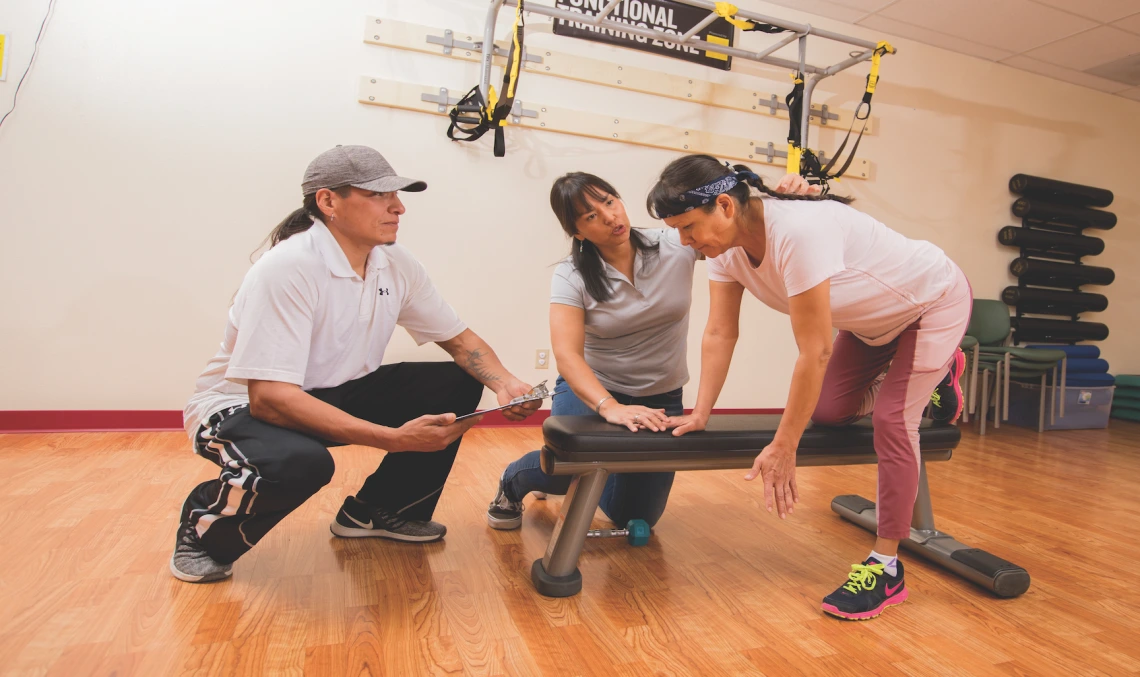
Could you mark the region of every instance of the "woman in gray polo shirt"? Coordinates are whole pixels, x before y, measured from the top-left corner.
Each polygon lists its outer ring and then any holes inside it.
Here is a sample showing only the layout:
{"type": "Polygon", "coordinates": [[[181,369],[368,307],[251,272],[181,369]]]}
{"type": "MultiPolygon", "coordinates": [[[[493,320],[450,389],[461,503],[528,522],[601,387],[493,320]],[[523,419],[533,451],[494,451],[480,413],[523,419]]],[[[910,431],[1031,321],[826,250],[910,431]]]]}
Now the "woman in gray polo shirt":
{"type": "MultiPolygon", "coordinates": [[[[677,232],[671,229],[631,229],[621,198],[609,183],[594,175],[577,172],[560,177],[552,186],[550,203],[565,232],[572,237],[571,255],[557,266],[552,281],[550,316],[552,346],[560,372],[554,393],[552,415],[600,415],[611,423],[633,429],[664,430],[667,416],[683,415],[682,387],[688,380],[686,348],[694,264],[701,254],[681,244],[677,232]]],[[[641,519],[653,526],[664,511],[674,472],[611,474],[603,491],[600,507],[615,524],[623,525],[632,519],[641,519]]],[[[521,526],[522,498],[532,491],[565,495],[572,477],[546,475],[540,468],[539,451],[532,451],[508,466],[503,474],[497,495],[486,513],[490,527],[511,530],[521,526]]]]}
{"type": "MultiPolygon", "coordinates": [[[[572,238],[571,255],[559,264],[553,275],[550,318],[552,343],[560,374],[554,393],[552,415],[600,415],[611,423],[633,429],[664,430],[667,417],[683,414],[682,387],[688,380],[686,348],[694,264],[702,255],[681,243],[675,229],[631,229],[621,197],[609,183],[592,174],[573,172],[555,180],[549,200],[562,228],[572,238]]],[[[664,512],[674,472],[613,474],[608,479],[599,506],[616,525],[638,518],[653,526],[664,512]]],[[[499,491],[486,512],[489,525],[496,529],[515,529],[521,525],[522,498],[531,492],[565,495],[572,477],[547,475],[540,469],[540,452],[532,451],[509,465],[501,477],[499,491]]],[[[806,193],[812,188],[798,175],[787,175],[776,188],[777,192],[806,193]]]]}

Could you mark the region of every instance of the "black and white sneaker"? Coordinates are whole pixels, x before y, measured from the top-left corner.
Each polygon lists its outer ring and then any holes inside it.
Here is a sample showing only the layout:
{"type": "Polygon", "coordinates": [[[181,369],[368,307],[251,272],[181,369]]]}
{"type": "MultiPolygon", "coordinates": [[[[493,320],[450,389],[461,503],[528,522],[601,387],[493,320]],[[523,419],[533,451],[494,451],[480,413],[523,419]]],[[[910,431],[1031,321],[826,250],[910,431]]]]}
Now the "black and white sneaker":
{"type": "Polygon", "coordinates": [[[487,509],[487,521],[490,527],[499,530],[510,530],[517,529],[521,526],[524,507],[521,501],[516,502],[509,499],[500,485],[499,491],[487,509]]]}
{"type": "Polygon", "coordinates": [[[184,520],[179,526],[175,546],[169,566],[172,575],[181,581],[195,583],[206,583],[226,579],[232,575],[232,564],[222,564],[212,559],[201,544],[194,527],[184,520]]]}
{"type": "Polygon", "coordinates": [[[446,534],[447,528],[442,524],[432,521],[406,520],[393,513],[370,506],[349,495],[329,527],[336,536],[347,538],[362,538],[377,537],[409,542],[427,542],[439,540],[446,534]]]}

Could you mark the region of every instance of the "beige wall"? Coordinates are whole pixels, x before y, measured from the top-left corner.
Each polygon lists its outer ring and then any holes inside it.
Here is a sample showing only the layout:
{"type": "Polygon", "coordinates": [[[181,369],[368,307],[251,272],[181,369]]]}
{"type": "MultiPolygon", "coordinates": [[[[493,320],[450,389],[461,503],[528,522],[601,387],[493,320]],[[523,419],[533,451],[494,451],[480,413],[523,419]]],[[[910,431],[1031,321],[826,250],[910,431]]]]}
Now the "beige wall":
{"type": "MultiPolygon", "coordinates": [[[[492,158],[489,140],[465,147],[445,141],[443,118],[359,105],[354,94],[357,77],[366,74],[457,89],[475,84],[475,65],[362,44],[361,36],[366,13],[471,32],[480,28],[485,3],[478,0],[317,2],[163,2],[73,0],[59,4],[14,116],[0,130],[0,285],[0,409],[179,409],[221,337],[227,305],[249,264],[249,256],[272,226],[299,203],[300,174],[311,157],[337,143],[368,143],[384,152],[400,172],[429,181],[429,192],[409,196],[400,238],[424,262],[447,298],[523,379],[553,378],[555,372],[533,370],[534,349],[549,346],[546,316],[549,273],[568,247],[546,203],[550,182],[566,170],[592,171],[610,179],[624,194],[635,226],[653,225],[640,206],[655,174],[673,153],[535,131],[510,131],[508,157],[492,158]]],[[[900,55],[886,60],[874,108],[882,134],[865,139],[861,150],[878,168],[873,182],[844,181],[859,207],[911,237],[932,240],[965,269],[978,296],[995,298],[1011,279],[1005,269],[1015,252],[996,244],[997,228],[1012,223],[1006,181],[1022,171],[1114,189],[1121,225],[1103,235],[1109,248],[1094,262],[1117,269],[1105,321],[1113,334],[1101,347],[1117,373],[1140,372],[1135,343],[1140,278],[1131,264],[1140,253],[1136,224],[1140,206],[1130,190],[1140,176],[1133,159],[1140,154],[1139,103],[899,39],[900,55]]],[[[764,141],[783,139],[786,123],[541,77],[526,77],[521,84],[521,99],[723,131],[764,141]]],[[[746,305],[742,339],[720,407],[777,407],[783,404],[795,350],[786,319],[749,300],[746,305]]],[[[534,30],[533,44],[783,92],[788,86],[787,74],[740,63],[740,69],[763,76],[711,74],[698,66],[557,38],[534,30]]],[[[0,28],[13,32],[12,66],[0,89],[0,107],[8,104],[47,0],[0,5],[0,28]]],[[[865,67],[819,86],[817,101],[850,107],[860,96],[865,67]]],[[[690,368],[695,376],[707,300],[704,265],[699,263],[690,336],[690,368]]],[[[759,2],[741,2],[748,7],[875,39],[883,36],[759,2]]],[[[443,359],[436,346],[418,348],[400,331],[387,359],[443,359]]],[[[826,131],[823,146],[834,148],[838,133],[826,131]]]]}

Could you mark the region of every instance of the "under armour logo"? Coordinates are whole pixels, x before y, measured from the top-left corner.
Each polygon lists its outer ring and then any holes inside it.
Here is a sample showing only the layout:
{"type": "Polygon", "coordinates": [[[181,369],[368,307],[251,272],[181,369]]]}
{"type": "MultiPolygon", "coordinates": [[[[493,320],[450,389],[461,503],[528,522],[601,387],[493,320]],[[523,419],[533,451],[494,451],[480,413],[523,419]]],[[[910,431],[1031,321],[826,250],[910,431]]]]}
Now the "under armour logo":
{"type": "Polygon", "coordinates": [[[390,295],[389,289],[385,288],[379,288],[379,295],[390,295]]]}

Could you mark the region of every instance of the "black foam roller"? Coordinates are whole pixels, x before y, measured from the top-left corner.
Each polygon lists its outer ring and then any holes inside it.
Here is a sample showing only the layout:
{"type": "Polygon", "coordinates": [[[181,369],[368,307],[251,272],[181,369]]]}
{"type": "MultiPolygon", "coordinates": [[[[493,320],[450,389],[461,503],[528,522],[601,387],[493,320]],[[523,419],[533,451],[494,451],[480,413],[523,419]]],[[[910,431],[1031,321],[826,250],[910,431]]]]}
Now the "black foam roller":
{"type": "Polygon", "coordinates": [[[1108,300],[1104,295],[1099,294],[1010,286],[1002,292],[1002,301],[1027,313],[1061,314],[1065,315],[1078,314],[1084,312],[1101,312],[1107,308],[1108,300]]]}
{"type": "Polygon", "coordinates": [[[1109,190],[1024,174],[1017,174],[1010,178],[1009,187],[1011,192],[1028,197],[1043,198],[1045,201],[1078,206],[1095,207],[1108,207],[1115,197],[1109,190]]]}
{"type": "Polygon", "coordinates": [[[1006,226],[999,231],[998,239],[1001,244],[1046,252],[1080,256],[1101,254],[1104,249],[1104,241],[1098,238],[1081,235],[1072,235],[1031,229],[1013,226],[1006,226]]]}
{"type": "Polygon", "coordinates": [[[1038,342],[1102,341],[1108,337],[1109,333],[1108,327],[1101,323],[1055,320],[1022,317],[1020,318],[1011,318],[1011,323],[1017,333],[1017,341],[1022,342],[1038,342]]]}
{"type": "Polygon", "coordinates": [[[1012,211],[1016,216],[1040,221],[1084,228],[1112,229],[1116,224],[1118,219],[1114,213],[1078,206],[1067,205],[1047,202],[1037,198],[1022,197],[1015,201],[1012,207],[1012,211]]]}
{"type": "Polygon", "coordinates": [[[1108,285],[1114,281],[1115,273],[1109,268],[1020,257],[1011,262],[1009,269],[1014,276],[1028,284],[1048,286],[1071,287],[1087,284],[1108,285]]]}

